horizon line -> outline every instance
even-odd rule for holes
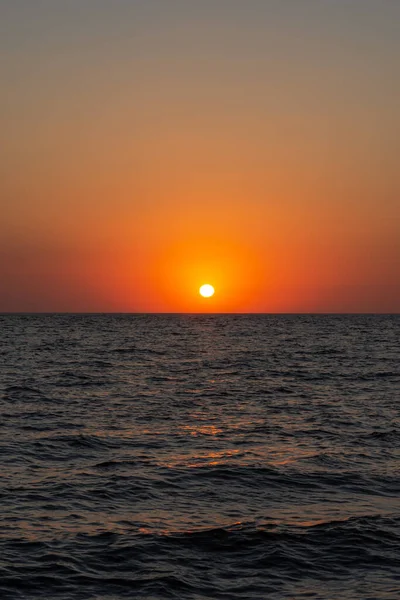
[[[186,315],[215,316],[258,316],[314,316],[335,316],[333,315],[342,316],[399,316],[400,312],[322,312],[315,312],[311,311],[305,312],[263,312],[259,311],[255,312],[201,312],[179,311],[172,312],[162,311],[67,311],[0,311],[0,316],[17,315],[23,316],[40,315],[131,315],[140,316],[157,315],[161,316]]]

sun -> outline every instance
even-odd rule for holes
[[[204,297],[205,298],[209,298],[214,295],[215,291],[213,286],[209,284],[205,284],[201,286],[199,290],[200,295]]]

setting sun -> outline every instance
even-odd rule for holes
[[[214,295],[215,291],[213,286],[209,284],[205,284],[201,286],[199,290],[200,295],[204,297],[204,298],[208,298]]]

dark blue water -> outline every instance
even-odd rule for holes
[[[91,599],[147,598],[212,599],[398,599],[400,595],[400,373],[400,316],[270,316],[0,315],[0,453],[0,598]]]

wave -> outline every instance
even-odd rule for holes
[[[72,598],[85,597],[83,592],[122,595],[135,593],[146,597],[169,598],[226,598],[239,599],[265,597],[269,592],[288,589],[297,581],[307,578],[319,581],[358,576],[362,579],[372,567],[381,582],[386,583],[387,598],[391,598],[390,585],[400,566],[397,550],[400,543],[400,518],[382,517],[377,515],[298,526],[271,524],[238,523],[231,526],[189,531],[144,532],[137,528],[127,529],[125,533],[105,532],[94,534],[65,535],[63,539],[44,541],[14,540],[0,543],[3,559],[0,588],[4,598],[16,593],[22,595],[29,590],[30,597],[38,596]],[[24,569],[16,568],[15,564],[24,565]]]

